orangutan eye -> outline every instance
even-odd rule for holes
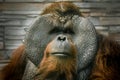
[[[74,29],[68,28],[64,30],[64,33],[71,34],[75,34],[73,30]]]
[[[49,34],[53,34],[57,33],[62,32],[62,29],[58,27],[54,27],[53,29],[49,31]]]

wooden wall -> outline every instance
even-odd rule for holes
[[[16,48],[21,44],[25,34],[24,27],[28,27],[33,20],[38,16],[45,5],[45,4],[54,2],[59,0],[0,0],[0,59],[9,59],[10,54],[11,56],[11,51],[12,51]],[[109,36],[113,36],[119,43],[120,41],[120,0],[68,0],[73,2],[80,7],[80,10],[84,16],[90,19],[93,23],[98,31],[102,32],[104,34]]]

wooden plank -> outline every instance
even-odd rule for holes
[[[118,9],[99,9],[92,8],[88,9],[80,9],[80,12],[97,12],[110,13],[120,13],[120,9],[116,8]]]
[[[45,5],[44,3],[0,3],[0,10],[6,10],[4,11],[8,10],[12,10],[12,11],[17,10],[24,11],[22,10],[26,11],[29,11],[34,10],[32,11],[38,10],[36,11],[41,11]],[[18,1],[20,0],[16,0],[14,1]],[[24,1],[25,1],[26,0],[24,0]]]
[[[45,0],[6,0],[6,2],[43,2]]]
[[[6,59],[8,59],[8,56],[6,55],[4,50],[0,49],[0,61]]]
[[[0,37],[3,37],[4,35],[4,34],[0,32]]]
[[[83,0],[86,2],[120,2],[119,0]]]
[[[8,64],[9,62],[10,64],[10,60],[0,60],[0,70],[2,70],[2,68]]]
[[[108,29],[110,28],[107,26],[95,26],[96,29],[98,33],[103,35],[108,36],[109,34]]]
[[[9,60],[0,60],[0,64],[3,63],[9,63],[11,61]]]
[[[96,30],[103,31],[108,31],[109,28],[104,26],[95,26]]]
[[[18,26],[20,27],[16,26],[12,27],[14,26],[5,26],[5,29],[8,30],[25,30],[23,29],[27,27],[25,26]]]
[[[0,18],[0,22],[4,22],[6,20],[3,18],[4,19]]]
[[[60,0],[6,0],[6,2],[53,2],[62,1]],[[62,0],[63,1],[83,1],[81,0]]]
[[[62,1],[77,1],[82,2],[80,1],[91,2],[120,2],[119,0],[101,0],[103,1],[99,0],[6,0],[6,2],[49,2]]]
[[[18,47],[18,46],[22,44],[22,40],[5,40],[5,49],[14,49]]]
[[[13,40],[14,39],[15,40],[24,39],[25,36],[23,35],[19,36],[15,36],[11,35],[13,36],[8,35],[10,36],[5,36],[5,39],[9,40]]]
[[[105,12],[107,13],[103,12],[92,12],[88,13],[90,15],[88,16],[97,17],[120,17],[120,13],[109,13]]]
[[[3,49],[4,47],[4,43],[0,41],[0,49]]]
[[[0,4],[0,10],[6,10],[4,11],[8,10],[9,11],[10,10],[15,11],[13,10],[27,11],[40,11],[45,7],[47,3],[4,3]],[[97,9],[102,10],[100,9],[105,10],[113,10],[111,9],[116,10],[118,10],[120,7],[119,3],[89,3],[81,2],[77,3],[79,2],[74,3],[80,7],[80,10],[85,9],[95,9],[99,10]],[[18,1],[20,0],[16,0],[14,1]]]
[[[0,37],[0,41],[3,41],[3,37]]]
[[[6,46],[5,49],[10,49],[8,50],[15,49],[20,45],[15,45],[17,46]],[[9,52],[9,54],[10,54],[10,53]]]
[[[2,69],[6,64],[7,66],[7,63],[4,63],[0,64],[0,70],[2,70]]]
[[[109,20],[114,20],[115,21],[120,20],[120,17],[116,17],[115,16],[111,17],[100,17],[100,20],[104,21]]]
[[[100,23],[103,24],[107,25],[108,24],[115,25],[119,25],[120,23],[120,17],[100,17],[99,20],[100,18]]]
[[[1,23],[0,21],[0,25],[4,26],[9,25],[14,25],[18,26],[16,25],[23,26],[27,26],[31,24],[34,19],[29,19],[27,20],[12,20],[3,22]]]
[[[4,30],[4,29],[1,25],[0,27],[0,32],[3,32]]]
[[[2,11],[3,14],[7,14],[11,15],[9,14],[16,15],[38,15],[42,12],[40,11],[17,11],[19,10],[13,11],[8,10],[6,11]]]
[[[19,44],[7,44],[4,46],[9,47],[17,47],[21,44],[23,44],[21,43]],[[6,47],[6,49],[7,49],[7,48]]]
[[[106,19],[108,18],[105,19],[104,17],[104,20],[98,17],[89,17],[90,21],[95,25],[110,25],[108,26],[113,25],[120,25],[120,17],[118,18],[112,18]]]
[[[3,2],[3,0],[0,0],[0,2]]]
[[[100,34],[107,36],[109,35],[109,32],[107,31],[98,31],[100,30],[96,31]]]
[[[75,3],[75,4],[81,8],[89,8],[87,9],[93,8],[100,9],[113,8],[119,8],[120,7],[119,3],[106,3],[102,2],[96,3],[91,2],[93,3],[89,2],[85,3],[87,2],[77,3],[79,2]]]
[[[4,27],[2,26],[0,26],[0,41],[3,41],[4,33]]]
[[[18,19],[22,19],[23,20],[28,19],[32,19],[38,16],[39,15],[20,15],[22,14],[18,15],[14,15],[16,14],[12,15],[7,14],[5,15],[0,15],[0,21],[5,21],[7,18],[7,20]]]
[[[5,55],[6,53],[8,57],[7,60],[10,59],[13,53],[16,48],[12,49],[5,49]]]
[[[109,27],[109,33],[120,33],[120,26],[112,27],[113,26]]]
[[[12,45],[17,44],[22,44],[22,39],[18,39],[20,40],[5,40],[5,45],[11,45],[14,44]]]
[[[13,35],[17,36],[21,35],[25,35],[25,31],[23,30],[5,30],[5,35]]]

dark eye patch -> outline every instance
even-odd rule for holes
[[[58,27],[54,27],[53,29],[49,31],[49,35],[50,34],[58,33],[62,31],[62,29]]]
[[[49,31],[49,35],[50,34],[62,33],[69,34],[75,34],[73,30],[74,29],[68,28],[56,27],[53,28],[53,29]]]
[[[71,34],[75,34],[73,30],[74,29],[68,28],[67,27],[64,31],[64,33]]]

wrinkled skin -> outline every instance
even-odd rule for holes
[[[29,30],[26,34],[24,41],[24,47],[23,52],[25,53],[25,62],[26,60],[25,66],[22,66],[22,62],[24,61],[24,60],[20,58],[17,60],[21,60],[21,63],[19,65],[20,67],[21,65],[23,70],[21,73],[17,73],[15,71],[18,69],[16,65],[18,65],[16,62],[15,66],[11,65],[10,67],[16,68],[16,70],[13,69],[13,74],[12,72],[13,77],[15,75],[19,76],[19,74],[22,74],[23,77],[18,79],[19,80],[34,80],[35,77],[37,77],[37,80],[47,80],[45,79],[54,80],[87,80],[92,68],[93,63],[95,55],[96,55],[97,47],[97,35],[95,29],[93,25],[88,19],[81,17],[80,13],[78,9],[74,4],[66,2],[59,2],[57,3],[53,3],[54,8],[49,6],[41,15],[36,18],[30,26]],[[10,80],[15,80],[14,78],[10,78],[10,76],[6,74],[3,78],[3,80],[6,80],[4,77],[8,77],[6,78]],[[51,69],[50,65],[52,65],[48,62],[47,61],[45,66],[45,60],[48,61],[54,60],[52,63],[53,65]],[[57,69],[58,73],[54,73],[57,75],[55,76],[49,76],[52,75],[51,70],[52,72],[56,71]],[[22,54],[21,51],[17,51],[17,54]],[[59,63],[59,67],[55,67],[55,65],[58,65]],[[65,68],[68,67],[67,65],[70,65],[70,68]],[[66,67],[64,63],[64,62],[67,63]],[[4,74],[5,74],[9,71],[5,71]],[[63,57],[60,59],[58,58]],[[46,57],[47,54],[47,59]],[[58,62],[53,62],[56,61]]]
[[[71,51],[70,44],[70,40],[73,43],[76,49],[77,55],[76,53],[77,59],[76,57],[77,63],[79,65],[76,65],[78,72],[79,77],[78,78],[79,80],[82,79],[86,79],[89,75],[91,70],[92,64],[92,60],[93,62],[96,53],[97,47],[97,40],[95,31],[94,27],[89,20],[86,19],[78,16],[72,16],[74,17],[70,20],[71,21],[67,20],[72,23],[71,24],[66,26],[67,22],[64,24],[62,23],[57,26],[50,22],[49,24],[49,18],[52,16],[50,15],[45,15],[43,16],[38,18],[35,22],[31,28],[28,32],[28,34],[25,39],[26,51],[28,58],[33,64],[37,67],[41,61],[44,55],[43,54],[46,48],[47,44],[51,43],[52,41],[51,48],[52,53],[56,53],[54,52],[61,53],[59,52],[66,53],[70,53]],[[31,72],[29,71],[31,70],[26,70],[25,74],[26,73],[25,77],[28,76],[27,78],[30,78],[30,75],[33,73],[27,74],[28,73],[27,71]],[[57,38],[61,37],[60,39],[63,41],[57,41],[56,37]],[[68,40],[63,42],[64,38],[66,40]],[[47,22],[48,24],[45,23]],[[30,43],[31,42],[33,43]]]
[[[57,2],[59,3],[54,3],[46,8],[41,15],[37,17],[33,23],[31,24],[29,29],[24,40],[25,42],[19,47],[15,50],[11,59],[11,62],[2,69],[0,75],[0,79],[5,80],[120,80],[120,46],[117,42],[113,41],[108,38],[101,36],[103,37],[97,35],[95,29],[93,25],[88,19],[81,17],[81,15],[78,8],[74,4],[66,2]]]

